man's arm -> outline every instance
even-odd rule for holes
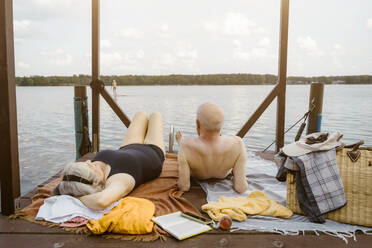
[[[247,158],[246,150],[243,142],[240,138],[240,151],[237,159],[234,165],[233,171],[233,176],[234,189],[239,193],[243,193],[247,190],[248,186],[246,179],[245,172],[245,166]]]
[[[178,153],[178,167],[179,173],[178,186],[179,190],[184,191],[188,191],[190,188],[190,168],[188,163],[186,159],[185,152],[185,145],[181,143],[180,145],[180,149]]]

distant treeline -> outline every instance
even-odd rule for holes
[[[209,74],[207,75],[176,75],[154,76],[129,75],[117,76],[101,76],[101,80],[107,85],[110,85],[114,79],[118,85],[268,85],[275,84],[278,76],[270,74]],[[91,78],[89,75],[75,75],[71,76],[39,76],[17,77],[16,80],[18,86],[58,86],[81,85],[89,85]],[[372,84],[372,75],[358,75],[354,76],[338,76],[302,77],[288,77],[287,84],[308,84],[312,82],[323,82],[326,84]]]

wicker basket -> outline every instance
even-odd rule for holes
[[[340,209],[325,214],[325,218],[340,222],[371,227],[372,225],[372,148],[367,147],[355,148],[343,148],[337,151],[337,162],[339,167],[347,202],[347,205]],[[303,215],[298,203],[295,178],[292,173],[287,173],[287,196],[286,203],[287,207],[295,213]],[[360,152],[358,159],[354,163],[347,153],[356,150]]]

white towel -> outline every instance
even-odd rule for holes
[[[69,220],[75,217],[83,217],[87,219],[92,219],[97,220],[101,218],[104,214],[110,211],[113,207],[117,205],[119,201],[115,202],[105,209],[100,211],[93,210],[87,207],[78,199],[68,195],[56,195],[48,198],[44,200],[44,204],[40,208],[34,220],[43,220],[55,223],[61,223]]]

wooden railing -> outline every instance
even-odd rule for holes
[[[289,0],[281,0],[280,29],[279,59],[278,64],[278,81],[272,90],[238,132],[236,136],[244,137],[275,98],[277,98],[277,111],[276,118],[277,122],[276,127],[276,150],[278,151],[284,144],[285,109],[286,80],[287,70],[287,58],[288,36],[289,3]],[[102,95],[118,115],[125,125],[128,127],[129,120],[120,109],[116,102],[112,100],[111,96],[104,89],[104,84],[99,79],[99,49],[100,51],[99,42],[99,18],[100,0],[92,0],[92,81],[91,85],[92,89],[92,125],[93,151],[99,151],[99,91]],[[121,118],[120,116],[125,116],[125,118]]]
[[[12,0],[4,0],[0,2],[0,142],[1,200],[1,212],[6,215],[13,213],[15,209],[15,200],[20,194],[19,164],[18,157],[17,122],[16,106],[14,60],[13,15]],[[236,135],[242,137],[246,134],[270,104],[277,96],[277,105],[276,146],[277,150],[284,145],[285,100],[286,86],[287,51],[288,29],[289,0],[281,0],[280,35],[278,82],[269,94]],[[102,81],[100,81],[100,67],[99,63],[100,47],[100,30],[99,26],[100,22],[100,0],[92,0],[92,79],[91,83],[92,93],[92,134],[93,152],[99,151],[100,137],[100,114],[99,107],[101,94],[121,120],[125,126],[129,126],[130,120],[107,92]]]

